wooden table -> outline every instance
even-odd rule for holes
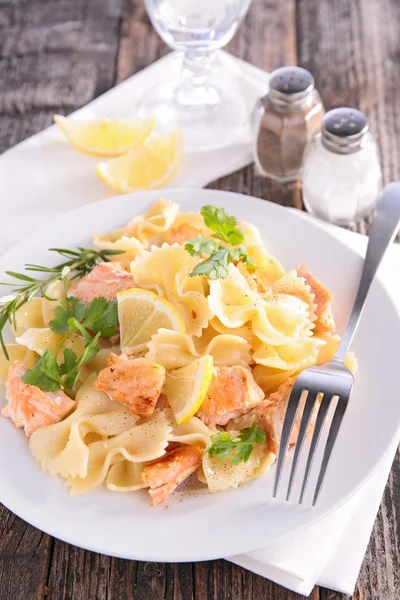
[[[149,23],[141,0],[0,0],[0,151],[4,150],[49,125],[55,112],[70,113],[168,52]],[[268,71],[285,64],[299,64],[313,71],[326,108],[349,104],[367,112],[381,148],[385,182],[400,178],[400,4],[397,0],[254,0],[248,16],[229,48],[233,54]],[[135,562],[111,558],[82,550],[49,537],[23,522],[2,506],[0,513],[0,600],[278,600],[294,600],[302,597],[223,560],[202,563],[174,565]],[[400,596],[400,463],[397,457],[387,486],[353,598],[359,600],[398,600]],[[302,209],[301,191],[298,185],[280,186],[254,176],[251,166],[213,183],[210,187],[241,192]],[[340,600],[346,596],[316,587],[310,596],[315,600]],[[359,224],[359,231],[367,232],[368,222]]]

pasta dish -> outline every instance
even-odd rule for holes
[[[198,212],[180,213],[178,204],[161,199],[118,230],[93,236],[93,248],[50,249],[61,261],[53,267],[27,264],[25,273],[8,272],[11,293],[0,299],[0,383],[6,384],[6,403],[0,413],[27,435],[32,456],[43,470],[63,478],[72,495],[87,492],[101,485],[114,492],[131,492],[147,488],[154,506],[162,504],[179,485],[191,476],[212,493],[235,488],[265,473],[275,461],[288,399],[297,374],[309,366],[332,359],[341,339],[335,331],[331,294],[304,264],[287,271],[265,247],[258,229],[248,222],[239,222],[222,208],[206,205]],[[295,444],[301,415],[300,406],[289,444]],[[350,352],[345,363],[354,372],[358,366],[354,355]],[[14,343],[5,343],[6,327],[12,331]],[[315,424],[311,417],[309,433]]]

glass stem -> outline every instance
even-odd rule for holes
[[[183,81],[176,90],[175,98],[179,105],[187,108],[202,106],[209,109],[217,106],[220,100],[220,96],[217,90],[208,81],[209,76],[213,63],[213,53],[207,50],[203,51],[187,51],[184,55],[182,69]]]

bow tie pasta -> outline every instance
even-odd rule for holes
[[[29,432],[31,454],[43,470],[63,478],[72,495],[85,493],[101,486],[108,491],[130,493],[148,489],[153,505],[162,504],[181,483],[193,476],[211,493],[231,490],[264,474],[276,460],[283,418],[294,381],[303,368],[333,359],[341,338],[336,334],[330,293],[304,264],[287,271],[263,244],[260,232],[252,223],[240,222],[221,207],[206,205],[198,212],[181,212],[176,203],[160,199],[125,225],[108,233],[94,235],[94,249],[57,250],[66,262],[54,267],[38,267],[43,279],[19,277],[15,307],[7,298],[0,306],[12,326],[15,344],[2,344],[0,354],[0,383],[8,383],[7,405],[0,413],[16,426]],[[344,362],[354,373],[359,365],[351,351]],[[289,443],[296,443],[296,427]],[[21,282],[28,282],[25,295]],[[30,291],[33,284],[39,295]]]

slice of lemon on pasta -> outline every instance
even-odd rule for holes
[[[173,411],[177,422],[179,425],[188,421],[199,409],[205,397],[211,381],[213,373],[213,359],[211,355],[206,355],[201,358],[194,361],[188,365],[170,372],[167,376],[164,392]]]
[[[54,115],[55,122],[70,142],[73,145],[78,149],[89,154],[105,156],[118,156],[125,153],[129,150],[142,144],[146,138],[150,135],[155,123],[155,117],[151,117],[144,119],[130,118],[122,119],[80,120],[58,115]]]
[[[129,354],[134,354],[139,352],[145,348],[147,343],[150,341],[153,334],[157,333],[160,328],[168,329],[182,333],[186,333],[185,323],[176,308],[167,300],[148,290],[136,288],[131,288],[117,294],[120,329],[121,347],[122,352]]]
[[[181,163],[182,157],[182,137],[179,127],[175,127],[172,131],[152,137],[139,147],[132,149],[124,155],[108,161],[100,162],[97,166],[97,173],[104,183],[113,189],[121,193],[126,193],[141,190],[156,189],[162,187],[172,179]]]

